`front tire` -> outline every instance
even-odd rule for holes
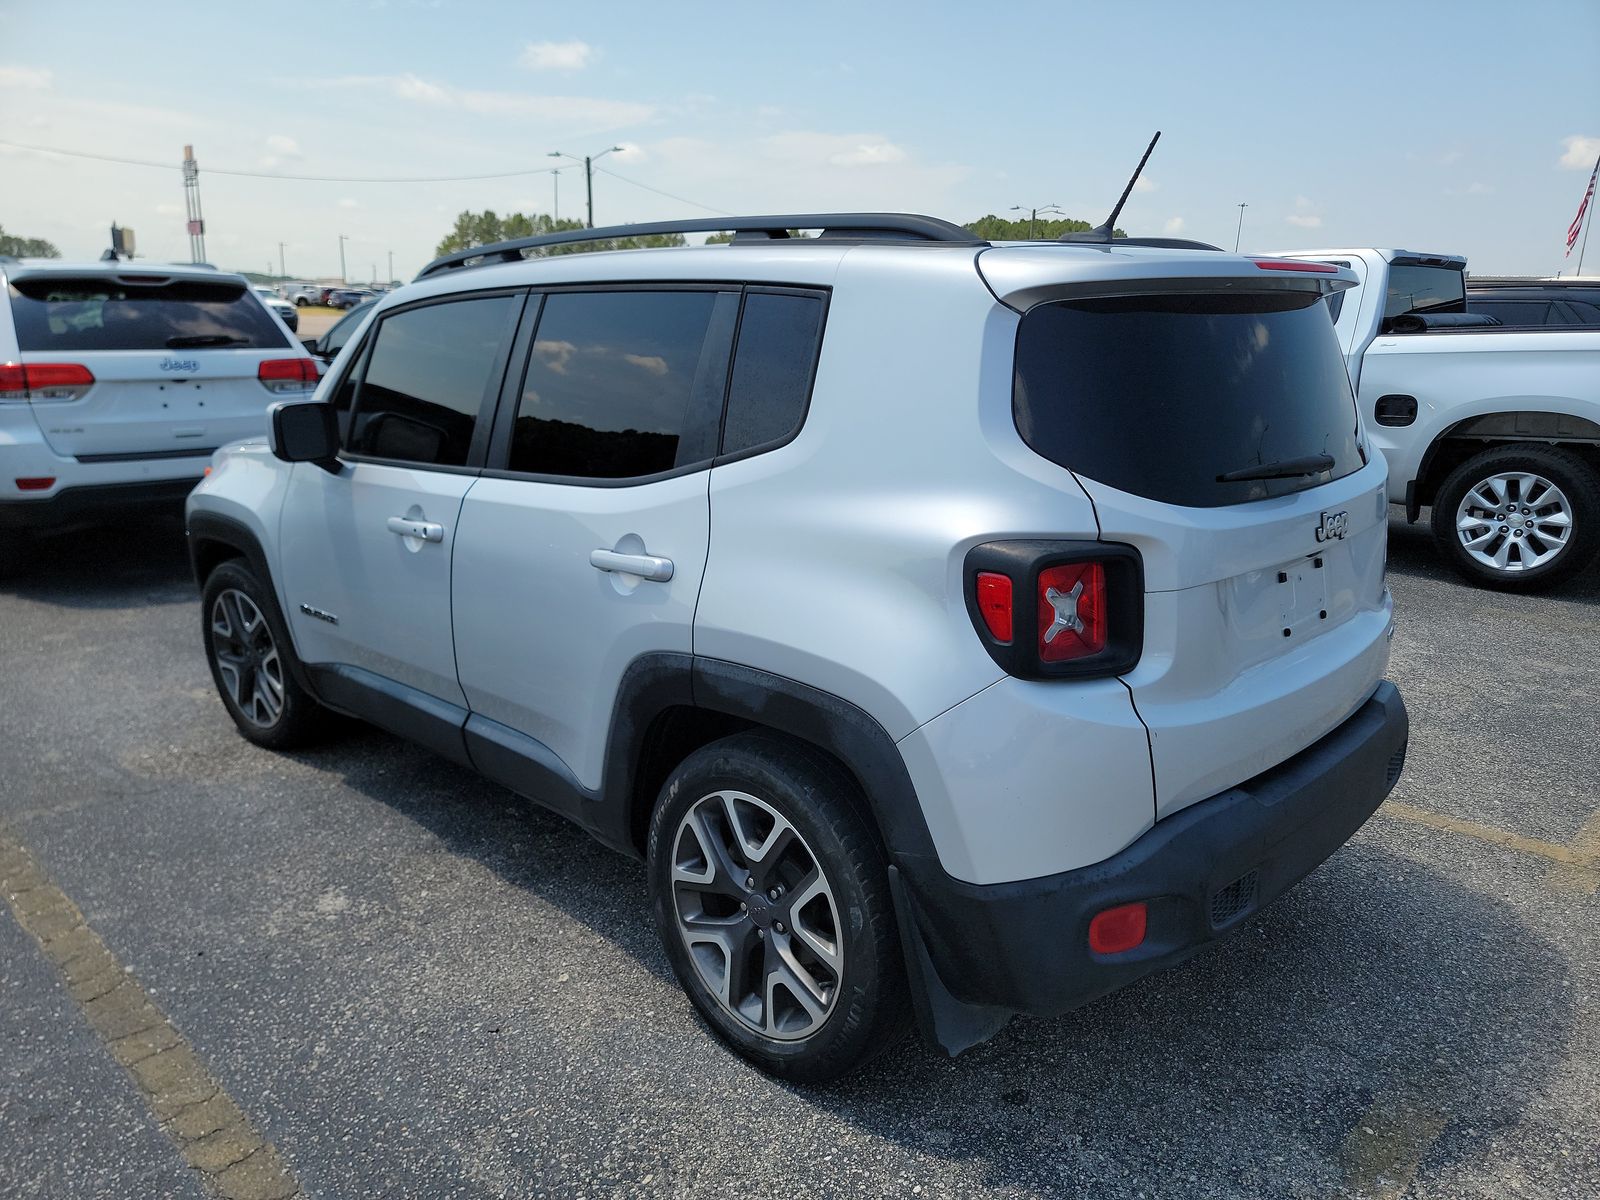
[[[1553,447],[1512,445],[1493,448],[1470,458],[1447,476],[1435,496],[1431,522],[1436,543],[1451,567],[1473,583],[1496,590],[1530,592],[1552,587],[1581,571],[1600,548],[1600,483],[1593,468],[1577,454]]]
[[[208,577],[202,595],[203,626],[206,655],[218,692],[241,734],[253,743],[272,749],[288,749],[307,744],[322,724],[325,711],[296,681],[297,662],[273,594],[240,559],[221,563]]]
[[[840,1077],[899,1039],[910,1023],[907,991],[884,855],[864,815],[858,787],[835,762],[808,746],[763,732],[750,732],[713,742],[690,755],[665,782],[652,819],[647,850],[651,894],[658,930],[681,985],[703,1019],[728,1046],[764,1070],[791,1081],[816,1083]]]

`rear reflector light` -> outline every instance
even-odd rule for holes
[[[978,609],[988,630],[998,641],[1009,643],[1013,636],[1013,594],[1012,581],[1008,576],[994,572],[980,572],[977,576],[976,588]]]
[[[26,363],[7,362],[0,365],[0,401],[64,402],[81,398],[95,382],[93,374],[82,364],[54,363]]]
[[[1044,569],[1037,576],[1038,602],[1038,651],[1040,659],[1045,663],[1068,661],[1100,653],[1106,646],[1106,595],[1105,572],[1101,563],[1092,561],[1065,564]]]
[[[1299,260],[1265,259],[1253,259],[1254,263],[1259,269],[1322,274],[1337,274],[1338,266],[1327,263]]]
[[[1103,910],[1091,920],[1088,932],[1088,942],[1090,950],[1099,954],[1117,954],[1133,949],[1143,943],[1147,928],[1147,903],[1140,901]]]
[[[262,360],[258,367],[258,379],[270,392],[304,391],[314,387],[320,378],[316,361],[309,357]]]
[[[47,490],[55,484],[55,477],[21,477],[14,480],[17,489],[23,491],[38,491]]]

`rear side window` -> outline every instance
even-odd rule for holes
[[[822,333],[824,302],[820,294],[751,292],[745,298],[732,371],[723,434],[722,453],[731,454],[785,440],[799,428],[808,406]]]
[[[1175,294],[1096,298],[1039,305],[1022,317],[1017,340],[1013,406],[1016,425],[1024,441],[1040,455],[1092,480],[1159,501],[1197,507],[1219,507],[1303,490],[1361,469],[1356,411],[1340,349],[1320,294],[1286,291],[1255,294]],[[1332,465],[1309,475],[1222,482],[1219,475],[1326,454]]]
[[[488,391],[499,386],[504,361],[502,356],[521,297],[493,296],[431,304],[386,316],[379,324],[358,390],[347,439],[347,448],[356,453],[435,466],[465,466],[479,417]]]
[[[280,348],[290,343],[258,298],[241,284],[220,280],[172,280],[154,285],[122,281],[116,278],[51,276],[18,280],[9,289],[20,349],[26,352],[63,352],[109,350],[186,350]]]
[[[1490,300],[1475,300],[1470,301],[1470,311],[1496,318],[1504,325],[1527,327],[1566,323],[1564,317],[1553,313],[1550,301]]]
[[[716,418],[725,381],[728,332],[712,336],[719,293],[712,291],[651,291],[556,292],[546,297],[527,366],[512,433],[508,467],[515,472],[597,479],[622,479],[652,475],[710,459],[715,449]],[[730,317],[736,297],[728,294],[722,302]]]
[[[1384,313],[1385,320],[1407,313],[1467,313],[1464,273],[1460,270],[1426,266],[1392,265],[1389,272]]]

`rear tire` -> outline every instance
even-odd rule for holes
[[[206,654],[218,692],[241,734],[256,745],[281,751],[305,745],[324,727],[327,713],[295,680],[299,666],[272,591],[238,558],[221,563],[206,580],[202,598],[202,621]]]
[[[1533,445],[1505,445],[1474,455],[1446,477],[1433,500],[1432,523],[1434,538],[1446,560],[1458,573],[1479,586],[1504,591],[1532,592],[1552,587],[1580,572],[1600,548],[1600,480],[1586,460],[1565,449]]]
[[[763,731],[724,737],[691,754],[665,782],[651,821],[647,854],[651,894],[658,930],[679,981],[702,1018],[736,1052],[765,1071],[791,1081],[817,1083],[843,1076],[898,1040],[910,1025],[907,989],[884,854],[865,816],[857,785],[837,764],[813,748]]]

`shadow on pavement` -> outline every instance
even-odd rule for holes
[[[190,572],[181,513],[141,513],[130,516],[125,525],[94,527],[36,537],[16,552],[17,558],[0,576],[0,594],[68,607],[86,609],[116,609],[194,601],[198,598]]]
[[[1443,1128],[1424,1163],[1431,1167],[1480,1157],[1494,1132],[1509,1126],[1560,1059],[1576,1018],[1563,961],[1500,901],[1382,848],[1369,831],[1231,939],[1192,961],[1062,1018],[1017,1020],[993,1040],[954,1061],[910,1038],[841,1083],[822,1089],[787,1088],[795,1100],[921,1155],[979,1172],[988,1187],[1104,1195],[1281,1195],[1288,1180],[1311,1181],[1317,1193],[1339,1192],[1348,1182],[1346,1135],[1367,1122],[1376,1146],[1430,1120]],[[672,978],[651,923],[643,870],[542,809],[507,806],[508,793],[447,762],[370,730],[353,733],[355,755],[332,747],[300,756],[426,828],[451,852],[476,862],[615,945],[661,979]],[[770,1083],[751,1077],[750,1094],[772,1103]]]

